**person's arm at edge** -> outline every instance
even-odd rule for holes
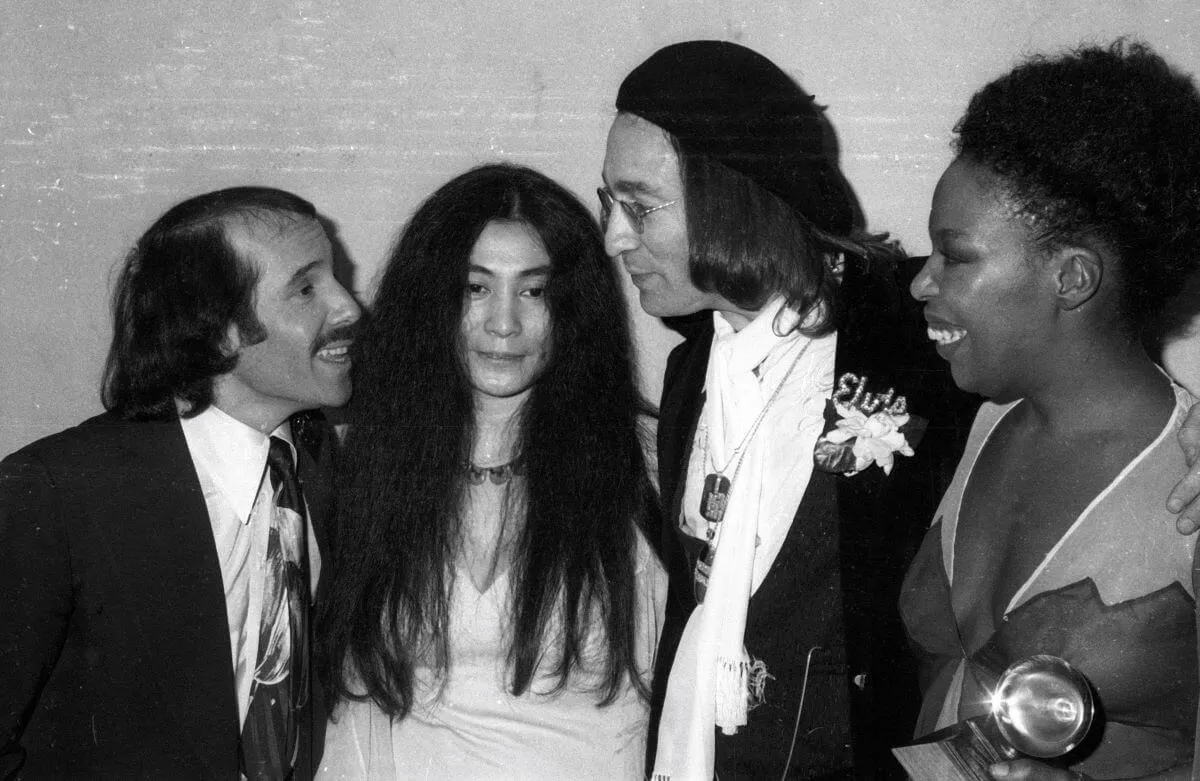
[[[1178,432],[1179,444],[1188,463],[1189,471],[1174,487],[1167,501],[1167,510],[1178,515],[1177,528],[1181,534],[1190,534],[1200,530],[1200,462],[1200,403],[1191,408],[1186,419]]]
[[[63,646],[73,605],[69,554],[57,490],[45,465],[34,455],[23,451],[0,462],[0,779],[14,779],[26,757],[20,741]]]

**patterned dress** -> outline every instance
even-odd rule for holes
[[[976,419],[964,456],[905,581],[899,606],[911,639],[925,658],[924,698],[916,735],[921,736],[960,720],[986,713],[986,693],[1006,666],[1034,653],[1060,656],[1088,676],[1097,696],[1097,718],[1087,739],[1067,758],[1071,767],[1096,778],[1120,778],[1158,771],[1191,761],[1197,716],[1198,676],[1194,556],[1195,539],[1177,534],[1173,516],[1165,510],[1165,497],[1187,468],[1175,434],[1194,398],[1177,386],[1175,411],[1166,427],[1082,512],[1013,596],[998,626],[980,647],[964,647],[951,600],[954,578],[955,537],[962,499],[976,460],[1001,419],[1014,405],[983,404]]]

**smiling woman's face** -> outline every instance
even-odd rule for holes
[[[477,403],[495,399],[508,399],[529,393],[547,363],[550,347],[550,314],[543,294],[551,269],[551,261],[539,237],[524,223],[512,221],[492,221],[484,228],[470,255],[461,332],[464,357]]]
[[[991,170],[961,157],[951,164],[937,184],[929,220],[932,254],[910,287],[913,296],[924,303],[929,336],[936,342],[939,354],[948,361],[958,387],[1001,401],[1020,396],[1039,360],[1047,357],[1056,304],[1051,265],[1040,258],[1032,243],[1030,229]]]

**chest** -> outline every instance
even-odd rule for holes
[[[1060,439],[1000,425],[981,452],[964,492],[956,536],[952,599],[968,646],[986,638],[1004,615],[1013,596],[1025,585],[1099,494],[1105,490],[1136,455],[1140,447],[1110,436],[1090,436]]]

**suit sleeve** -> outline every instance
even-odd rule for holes
[[[12,778],[25,760],[20,739],[63,647],[73,603],[69,554],[59,495],[47,468],[39,458],[25,450],[0,462],[0,778]]]

